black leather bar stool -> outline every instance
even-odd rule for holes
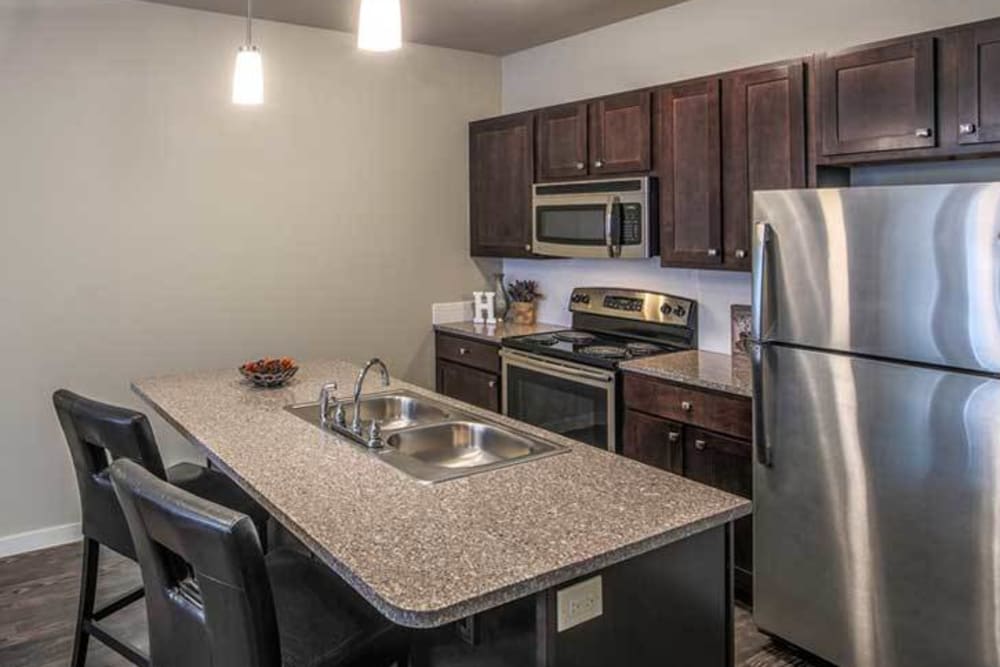
[[[246,516],[193,495],[164,482],[131,461],[121,460],[112,465],[112,481],[131,531],[145,583],[152,663],[157,667],[386,667],[395,663],[402,667],[408,664],[407,631],[389,622],[331,571],[298,552],[282,548],[264,556],[253,524]]]
[[[145,667],[150,661],[141,651],[112,634],[101,624],[102,620],[142,598],[143,588],[130,592],[99,609],[95,609],[95,602],[100,549],[103,545],[135,561],[135,552],[125,519],[111,485],[109,464],[115,459],[133,460],[158,478],[169,480],[181,487],[252,516],[262,529],[266,528],[268,514],[246,494],[220,472],[185,462],[165,469],[148,419],[142,413],[94,401],[64,390],[54,392],[53,402],[71,453],[80,493],[82,515],[83,549],[81,588],[71,667],[84,667],[90,637],[96,638],[133,663]]]

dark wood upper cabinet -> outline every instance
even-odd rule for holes
[[[646,171],[650,170],[651,116],[651,95],[647,90],[617,95],[599,100],[590,104],[590,127],[589,140],[590,174],[595,175],[606,174],[610,175]]]
[[[539,180],[560,180],[588,175],[588,104],[580,103],[545,109],[538,112],[538,172]]]
[[[724,266],[738,270],[750,270],[753,192],[759,190],[806,188],[806,144],[804,67],[801,62],[782,66],[765,67],[731,75],[723,80],[723,117],[724,221],[723,226]]]
[[[960,144],[972,144],[1000,142],[1000,22],[993,22],[963,33],[958,39],[959,48],[958,97],[958,139]]]
[[[656,117],[654,128],[660,186],[661,261],[664,266],[716,266],[722,263],[721,240],[722,234],[720,100],[720,80],[712,79],[663,88],[656,92]]]
[[[530,257],[531,200],[534,175],[534,118],[531,113],[510,116],[470,123],[470,217],[471,255],[476,256]]]
[[[823,155],[836,155],[935,147],[937,140],[935,85],[935,41],[933,37],[923,37],[854,50],[847,53],[819,56],[819,90]]]

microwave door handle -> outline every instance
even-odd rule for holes
[[[620,202],[620,198],[616,196],[610,196],[606,205],[605,218],[605,240],[609,257],[613,258],[620,255],[620,225],[618,221],[616,213]]]

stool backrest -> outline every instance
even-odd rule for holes
[[[119,460],[112,465],[112,481],[132,535],[145,586],[150,635],[151,665],[183,665],[187,667],[281,667],[280,645],[273,596],[258,535],[249,517],[176,488],[129,460]]]
[[[134,552],[127,528],[109,479],[109,466],[112,461],[123,458],[133,460],[160,478],[165,478],[165,469],[148,419],[140,412],[95,401],[61,388],[53,394],[53,402],[69,448],[75,471],[81,500],[83,534],[124,555],[134,558]]]

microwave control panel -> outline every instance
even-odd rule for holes
[[[636,245],[642,243],[642,208],[640,204],[636,203],[626,204],[622,206],[621,240],[622,245]]]

